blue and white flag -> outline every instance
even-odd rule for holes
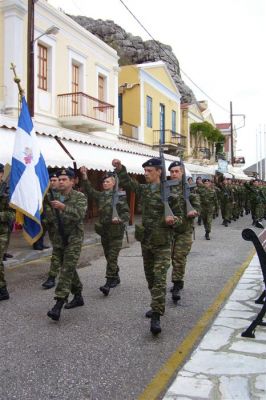
[[[25,98],[23,95],[22,100],[22,107],[18,122],[11,167],[10,182],[10,206],[23,214],[24,218],[23,227],[23,232],[25,237],[30,244],[34,243],[42,234],[41,216],[43,204],[43,199],[49,187],[49,177],[46,165],[40,150],[38,142]]]

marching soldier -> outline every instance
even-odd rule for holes
[[[264,209],[263,211],[265,200],[263,194],[260,187],[260,183],[259,179],[254,179],[248,184],[247,182],[245,185],[247,189],[247,193],[249,198],[251,210],[251,214],[253,221],[253,225],[259,228],[264,228],[264,227],[261,222],[264,216]]]
[[[205,230],[205,236],[206,240],[210,240],[210,239],[209,235],[211,231],[211,227],[216,199],[216,194],[215,190],[211,187],[211,183],[212,184],[210,179],[206,178],[207,179],[203,179],[203,183],[205,191],[202,191],[200,194],[201,214]]]
[[[184,288],[184,279],[187,256],[191,249],[194,218],[197,216],[200,209],[200,203],[199,196],[194,193],[190,193],[189,200],[194,209],[187,212],[185,199],[184,198],[182,184],[171,187],[171,194],[178,198],[178,201],[173,208],[174,215],[180,215],[180,208],[183,223],[173,228],[172,255],[171,254],[172,263],[172,276],[173,288],[171,289],[172,293],[172,298],[174,302],[180,299],[179,291]],[[181,164],[179,161],[175,161],[170,164],[168,169],[170,172],[170,176],[172,180],[182,180],[182,176],[184,172]]]
[[[55,280],[59,272],[61,262],[57,252],[53,252],[51,257],[51,261],[47,280],[41,285],[45,289],[50,289],[55,286]],[[50,176],[50,188],[44,200],[44,214],[52,210],[48,206],[48,210],[46,210],[46,204],[50,205],[48,203],[56,198],[60,199],[59,198],[59,180],[56,173],[52,173]],[[52,245],[53,246],[54,237],[55,233],[55,225],[52,223],[48,223],[46,215],[44,218],[44,225],[48,232],[49,238]]]
[[[47,314],[49,318],[58,321],[60,318],[61,311],[64,304],[67,300],[70,292],[74,295],[73,299],[64,306],[68,309],[84,305],[82,294],[82,284],[77,273],[76,269],[81,250],[84,234],[84,222],[87,206],[87,198],[81,193],[73,190],[74,174],[70,169],[63,169],[57,173],[59,181],[59,189],[60,195],[59,199],[51,200],[47,206],[47,222],[54,225],[53,248],[53,253],[60,261],[60,268],[58,282],[55,291],[55,297],[56,303],[52,309]]]
[[[102,180],[103,191],[97,191],[92,187],[87,175],[87,167],[81,167],[80,171],[82,175],[82,181],[81,183],[83,191],[88,198],[92,197],[96,200],[99,208],[99,223],[95,223],[95,230],[101,237],[101,242],[104,250],[104,254],[107,262],[106,271],[106,284],[100,287],[101,292],[106,296],[108,296],[110,289],[116,287],[120,282],[118,262],[118,258],[122,245],[125,228],[129,220],[129,208],[127,202],[126,193],[122,191],[118,191],[115,194],[116,178],[113,172],[107,173]],[[118,196],[117,206],[114,205],[114,195]],[[118,216],[113,215],[114,213],[114,207],[118,215]]]
[[[202,182],[202,177],[200,176],[199,175],[196,179],[196,187],[195,191],[199,196],[201,192],[205,190],[204,187],[203,183]],[[202,223],[202,218],[200,214],[198,217],[198,221],[197,222],[200,227]]]
[[[153,334],[157,334],[161,332],[160,317],[164,315],[165,309],[166,281],[167,270],[169,269],[171,254],[171,228],[175,223],[177,218],[170,216],[165,217],[164,210],[164,205],[161,198],[161,185],[160,180],[162,172],[162,164],[161,159],[153,158],[143,164],[146,184],[141,184],[131,179],[127,173],[125,166],[121,164],[120,160],[114,159],[112,163],[115,168],[122,186],[135,192],[141,197],[142,215],[142,225],[136,225],[135,230],[135,237],[141,244],[145,275],[151,295],[151,310],[145,315],[151,318],[151,322],[150,329]]]
[[[223,177],[220,186],[219,185],[220,189],[219,195],[220,199],[221,212],[223,220],[222,224],[226,227],[228,227],[228,223],[232,222],[231,221],[232,212],[233,206],[233,196],[228,184],[228,179],[225,177]]]
[[[4,172],[4,165],[0,163],[0,301],[9,299],[9,294],[8,292],[4,274],[4,267],[3,262],[4,254],[6,250],[9,241],[10,229],[14,221],[15,216],[15,212],[9,206],[8,188],[7,188],[6,184],[3,180]]]

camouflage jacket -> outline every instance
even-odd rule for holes
[[[59,211],[64,231],[66,237],[74,236],[78,236],[83,237],[84,225],[84,219],[86,214],[87,206],[87,200],[83,193],[78,192],[74,190],[71,190],[70,194],[64,195],[58,192],[56,194],[55,199],[60,201],[66,205],[64,211]],[[45,204],[45,212],[47,224],[52,226],[55,233],[60,235],[59,229],[59,225],[55,210],[51,207],[49,195],[48,193]]]
[[[6,234],[9,232],[13,222],[14,222],[15,216],[15,210],[9,207],[9,197],[7,192],[6,192],[1,196],[0,197],[0,234]]]
[[[176,198],[176,195],[178,200],[179,201],[174,204],[173,205],[173,210],[174,214],[182,217],[182,222],[179,226],[175,226],[174,231],[178,233],[183,233],[187,231],[192,229],[194,218],[188,218],[187,216],[186,203],[183,194],[182,186],[181,185],[179,186],[175,186],[171,187],[171,194],[173,194]],[[189,200],[192,206],[196,211],[200,212],[200,198],[198,194],[194,192],[189,195]]]
[[[215,190],[212,188],[210,188],[204,187],[205,190],[204,191],[202,190],[200,194],[200,199],[201,209],[204,210],[212,209],[216,204],[217,200],[217,196]]]
[[[89,180],[83,180],[81,183],[84,194],[89,198],[91,197],[96,200],[98,206],[99,214],[99,222],[104,225],[108,224],[112,224],[112,217],[113,209],[112,205],[113,201],[113,190],[103,191],[98,191],[93,188]],[[116,207],[119,217],[124,224],[128,223],[129,219],[129,209],[125,192],[119,192],[119,200]]]
[[[164,205],[161,199],[161,184],[141,184],[131,179],[127,173],[126,168],[122,165],[122,170],[118,173],[119,181],[123,187],[132,191],[136,193],[140,199],[142,211],[142,223],[146,230],[146,232],[151,232],[157,229],[162,228],[166,228],[170,230],[172,228],[165,223]],[[173,210],[173,204],[178,201],[173,198],[170,203],[170,206]],[[180,217],[175,224],[179,225],[181,221]],[[179,216],[182,212],[180,206],[179,208]],[[176,209],[179,207],[177,205]]]
[[[233,194],[231,190],[227,185],[221,184],[220,188],[219,197],[221,203],[224,204],[232,203],[233,201]]]
[[[247,183],[246,182],[245,186],[247,189],[247,195],[249,200],[251,204],[263,204],[265,201],[263,194],[263,193],[260,187],[256,187]]]

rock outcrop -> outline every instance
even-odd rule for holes
[[[147,62],[162,61],[166,63],[170,73],[181,94],[181,103],[191,103],[196,101],[194,94],[190,88],[183,82],[180,72],[179,63],[170,46],[159,42],[155,42],[152,40],[143,41],[141,37],[132,35],[110,20],[95,20],[91,18],[83,16],[74,16],[70,15],[70,17],[86,29],[116,50],[119,56],[119,65],[123,66],[124,65],[139,64]]]

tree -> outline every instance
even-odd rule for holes
[[[209,122],[205,121],[201,123],[192,123],[190,126],[190,133],[195,139],[195,144],[194,153],[197,159],[198,155],[199,142],[201,138],[206,138],[212,145],[213,148],[215,143],[224,143],[225,138],[222,134],[220,130],[212,126]]]

